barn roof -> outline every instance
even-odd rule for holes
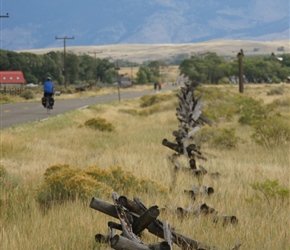
[[[23,84],[25,83],[25,79],[23,75],[22,71],[0,71],[0,84]]]

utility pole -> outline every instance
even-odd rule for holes
[[[57,37],[56,35],[55,39],[58,40],[63,40],[64,42],[64,49],[63,64],[64,81],[64,83],[65,89],[67,86],[67,78],[66,63],[66,40],[70,39],[70,40],[74,39],[74,35],[73,37],[66,37],[68,36],[62,37]]]
[[[94,51],[90,52],[87,53],[91,54],[94,54],[95,62],[95,87],[97,84],[97,62],[96,58],[97,60],[96,55],[103,52],[101,51]]]
[[[9,14],[7,12],[6,15],[0,15],[0,18],[9,18]]]
[[[238,54],[237,54],[239,65],[239,92],[242,93],[244,92],[244,88],[243,84],[244,86],[243,79],[243,63],[242,59],[244,55],[242,48]]]

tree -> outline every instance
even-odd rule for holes
[[[9,56],[8,58],[7,54],[7,51],[1,50],[0,51],[0,70],[3,71],[9,70],[10,66]]]
[[[147,75],[148,71],[146,66],[141,66],[138,71],[136,75],[136,83],[139,84],[147,84],[148,82],[148,77]]]

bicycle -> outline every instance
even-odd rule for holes
[[[47,110],[47,114],[49,114],[51,109],[53,109],[53,107],[51,103],[52,103],[51,97],[52,98],[54,97],[46,96],[45,95],[43,102],[44,109],[45,107]]]

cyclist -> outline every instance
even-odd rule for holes
[[[51,77],[47,77],[46,81],[44,83],[44,93],[43,100],[45,100],[45,97],[49,97],[50,99],[50,103],[52,109],[54,102],[53,96],[54,92],[54,85],[52,81]]]

